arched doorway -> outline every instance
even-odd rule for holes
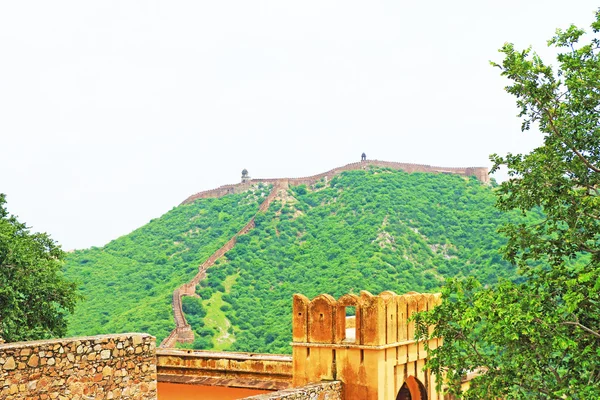
[[[396,400],[427,400],[427,392],[425,387],[419,380],[412,376],[409,376],[404,383],[400,389],[396,398]]]

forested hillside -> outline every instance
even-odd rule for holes
[[[291,299],[294,292],[311,297],[324,292],[335,296],[367,290],[377,293],[384,291],[438,291],[444,277],[474,275],[488,283],[496,282],[500,276],[513,276],[513,268],[501,259],[498,250],[505,241],[495,232],[504,222],[521,216],[503,214],[494,208],[495,198],[492,187],[456,175],[412,173],[372,167],[366,171],[350,171],[309,187],[296,185],[272,204],[267,212],[256,216],[256,228],[238,238],[236,246],[208,270],[208,276],[197,288],[200,299],[185,297],[183,303],[187,319],[196,332],[196,341],[190,347],[266,352],[290,352],[291,330]],[[69,277],[80,280],[86,300],[71,320],[71,334],[92,334],[104,332],[145,331],[157,336],[159,342],[173,327],[170,299],[174,288],[190,279],[199,265],[251,218],[269,187],[256,191],[214,199],[201,199],[189,205],[180,206],[136,231],[101,248],[79,251],[69,256],[66,270]]]
[[[497,249],[505,242],[496,232],[497,228],[511,217],[496,210],[492,189],[476,180],[452,175],[413,173],[380,169],[344,173],[326,184],[322,182],[311,188],[300,186],[292,188],[287,199],[272,204],[268,212],[256,219],[257,227],[238,241],[234,249],[227,254],[223,262],[209,270],[207,280],[201,282],[197,291],[203,299],[210,299],[215,291],[224,291],[223,280],[235,275],[235,282],[222,298],[226,302],[220,307],[232,325],[228,333],[236,335],[231,350],[270,352],[290,352],[291,298],[293,293],[302,293],[310,297],[326,292],[335,296],[367,290],[375,293],[391,290],[401,293],[413,290],[427,292],[439,290],[444,277],[474,275],[486,283],[494,283],[500,276],[510,277],[515,270],[501,259]],[[198,337],[196,347],[206,346],[205,338]],[[206,329],[198,328],[198,332],[206,336]],[[202,301],[202,305],[212,306],[211,302]]]
[[[77,281],[84,298],[69,321],[69,335],[85,335],[122,332],[150,332],[160,340],[169,334],[174,325],[171,303],[173,290],[182,283],[194,276],[197,271],[197,266],[228,240],[255,214],[262,199],[269,191],[269,187],[261,185],[243,194],[231,195],[217,199],[208,199],[191,204],[179,206],[131,233],[115,240],[103,247],[77,251],[68,255],[65,271],[68,278]]]

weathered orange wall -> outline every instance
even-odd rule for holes
[[[261,390],[234,388],[215,386],[209,386],[182,384],[158,382],[158,400],[194,400],[198,399],[207,400],[234,400],[270,392]]]
[[[220,352],[197,350],[156,349],[158,382],[185,383],[214,386],[224,386],[271,390],[278,390],[291,387],[292,381],[292,360],[291,356],[262,354],[227,352]]]
[[[318,383],[310,384],[304,386],[287,389],[276,392],[248,397],[247,397],[242,400],[305,400],[345,400],[343,399],[354,400],[351,398],[344,398],[344,391],[342,382],[338,381],[327,381]]]
[[[350,294],[342,296],[337,300],[326,294],[318,296],[312,300],[298,294],[293,297],[293,337],[294,387],[325,380],[338,380],[343,382],[345,396],[349,399],[382,400],[394,400],[403,384],[411,377],[420,381],[426,388],[429,400],[444,398],[435,389],[435,377],[423,369],[427,354],[423,343],[414,341],[415,325],[409,318],[415,312],[429,310],[439,304],[440,294],[420,294],[413,292],[400,296],[392,292],[387,291],[375,296],[363,290],[359,296]],[[347,330],[345,314],[346,307],[355,307],[355,338],[346,337]],[[428,345],[434,349],[438,344],[438,340],[431,340]]]

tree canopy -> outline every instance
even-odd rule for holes
[[[475,275],[483,282],[491,284],[503,276],[514,277],[514,267],[500,257],[497,250],[507,241],[495,233],[508,220],[522,221],[517,212],[505,213],[495,210],[493,189],[473,178],[442,174],[414,173],[378,168],[345,172],[331,179],[291,188],[255,219],[256,228],[238,238],[236,246],[209,269],[197,289],[200,298],[184,297],[183,305],[186,318],[195,331],[197,340],[190,347],[274,353],[291,352],[291,298],[298,291],[310,297],[326,292],[336,296],[365,289],[377,294],[383,290],[406,291],[438,291],[445,277]],[[254,216],[272,187],[259,184],[242,193],[205,199],[176,207],[148,224],[99,248],[80,250],[68,254],[65,269],[67,277],[81,282],[80,291],[86,297],[69,320],[69,335],[78,335],[139,331],[148,332],[161,341],[174,327],[171,303],[173,290],[196,274],[201,263],[222,246]]]
[[[345,172],[327,181],[323,180],[309,186],[294,186],[281,198],[273,202],[267,211],[256,216],[256,227],[247,234],[239,237],[235,247],[207,271],[207,279],[201,281],[197,291],[206,314],[205,325],[190,322],[196,333],[197,342],[192,345],[199,348],[211,343],[218,349],[225,339],[235,339],[228,350],[275,353],[291,353],[291,299],[294,293],[302,293],[310,298],[326,292],[336,297],[365,290],[378,293],[389,289],[401,294],[410,291],[439,291],[445,277],[474,275],[483,282],[492,284],[500,277],[513,277],[515,269],[498,255],[498,249],[507,241],[495,233],[508,220],[521,221],[519,213],[502,213],[494,208],[495,197],[491,188],[472,178],[467,179],[457,175],[410,173],[382,168],[369,168],[365,170]],[[211,321],[225,321],[226,331],[215,332],[209,340]],[[189,321],[196,321],[195,315],[184,310]]]
[[[16,217],[9,214],[5,207],[5,195],[0,194],[0,337],[7,341],[29,340],[61,336],[66,333],[66,317],[73,309],[78,298],[75,284],[65,279],[61,272],[64,253],[56,243],[45,233],[31,233],[26,225],[18,221]]]
[[[558,31],[547,43],[557,51],[557,67],[553,68],[529,49],[517,50],[513,44],[505,44],[500,51],[505,57],[500,64],[493,63],[509,81],[506,91],[515,96],[524,132],[535,126],[544,136],[543,144],[528,154],[491,155],[495,171],[502,166],[508,167],[509,179],[498,187],[497,206],[502,210],[518,210],[525,215],[542,210],[543,218],[533,223],[509,223],[501,230],[509,240],[503,250],[504,258],[518,266],[519,278],[484,287],[474,279],[449,281],[443,291],[443,304],[432,311],[417,316],[420,339],[428,338],[428,326],[435,325],[432,336],[444,337],[444,346],[430,352],[428,367],[438,374],[446,374],[449,391],[460,395],[460,380],[467,372],[479,372],[463,398],[502,398],[583,399],[600,398],[600,56],[600,12],[597,12],[589,34],[574,26]]]

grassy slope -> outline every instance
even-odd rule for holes
[[[70,320],[69,335],[80,335],[135,331],[152,333],[160,342],[174,326],[171,308],[171,297],[174,289],[194,276],[199,265],[221,246],[253,216],[263,198],[268,193],[269,187],[263,187],[255,192],[251,191],[237,195],[230,195],[220,199],[204,199],[191,204],[177,207],[126,236],[116,239],[103,247],[77,251],[68,256],[64,274],[80,283],[80,291],[85,297]]]
[[[239,274],[229,293],[221,297],[233,307],[224,313],[232,323],[237,337],[232,349],[261,352],[289,352],[292,294],[298,292],[311,297],[321,293],[329,293],[335,296],[365,290],[377,293],[389,289],[397,292],[438,290],[443,277],[474,275],[491,284],[501,276],[512,277],[513,269],[498,255],[498,248],[504,243],[495,231],[503,222],[516,217],[503,214],[494,209],[495,198],[490,187],[483,186],[478,181],[453,175],[409,174],[397,171],[376,169],[368,172],[352,171],[335,178],[328,185],[320,184],[312,190],[301,187],[293,188],[286,204],[275,202],[267,213],[257,218],[257,228],[240,238],[234,249],[225,255],[228,260],[209,270],[208,280],[202,282],[198,292],[204,299],[213,296],[215,291],[223,291],[223,281],[233,274]]]
[[[214,330],[215,331],[215,335],[212,340],[212,348],[216,350],[228,350],[235,341],[235,335],[229,331],[231,324],[221,307],[227,307],[228,305],[223,299],[223,295],[230,293],[232,287],[238,275],[236,274],[227,277],[223,282],[224,292],[216,291],[209,299],[204,300],[202,304],[206,310],[206,315],[204,318],[204,322],[205,326]]]

